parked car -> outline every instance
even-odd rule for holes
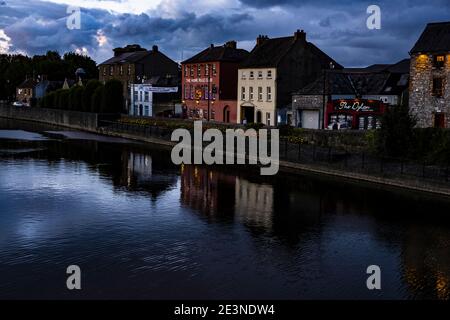
[[[331,124],[326,128],[329,130],[350,130],[351,128],[349,124],[347,123],[335,122]]]
[[[23,107],[26,105],[24,103],[17,101],[13,103],[13,106],[18,107]]]

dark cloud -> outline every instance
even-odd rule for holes
[[[0,26],[11,39],[9,51],[25,51],[30,54],[42,53],[48,50],[66,51],[84,47],[99,62],[111,55],[112,48],[136,42],[149,49],[154,43],[175,60],[186,58],[212,43],[220,44],[232,39],[240,42],[251,49],[258,34],[266,34],[272,37],[290,35],[297,29],[304,29],[308,34],[308,40],[313,42],[339,62],[347,66],[353,66],[392,62],[407,57],[409,51],[428,22],[450,20],[450,0],[400,0],[396,1],[380,0],[376,1],[382,11],[382,30],[368,30],[366,26],[367,6],[374,1],[346,0],[339,1],[326,0],[320,1],[314,0],[239,0],[242,4],[238,8],[220,11],[212,6],[211,10],[204,10],[202,14],[188,10],[188,6],[183,6],[174,14],[169,16],[158,13],[158,9],[147,14],[114,14],[105,10],[93,9],[82,9],[82,30],[70,30],[66,28],[67,6],[36,0],[23,1],[19,0],[10,0],[0,7]],[[99,47],[97,36],[99,33],[107,38],[108,42]],[[165,0],[169,3],[175,0]]]

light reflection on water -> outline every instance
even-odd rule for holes
[[[34,149],[34,152],[2,153],[0,159],[0,298],[108,298],[175,299],[198,298],[229,299],[376,299],[402,299],[413,298],[450,299],[450,259],[449,204],[443,201],[421,198],[305,177],[281,176],[264,180],[248,170],[236,172],[214,168],[186,166],[179,168],[171,165],[168,151],[135,145],[99,141],[67,140],[25,141],[0,140],[1,150]],[[65,269],[72,264],[79,264],[83,272],[83,291],[76,293],[65,290]],[[382,267],[382,292],[371,292],[366,289],[366,268],[374,263]]]

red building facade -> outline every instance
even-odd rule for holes
[[[212,45],[198,54],[182,63],[182,91],[183,103],[187,117],[191,119],[206,120],[229,123],[237,123],[237,93],[238,71],[239,63],[246,59],[249,53],[242,49],[237,49],[235,41],[231,41],[222,46],[216,47]]]

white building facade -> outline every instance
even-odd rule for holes
[[[275,125],[277,93],[276,91],[277,87],[276,84],[277,72],[277,68],[249,68],[247,69],[239,69],[238,74],[238,108],[237,117],[238,123],[261,123],[270,126]]]

